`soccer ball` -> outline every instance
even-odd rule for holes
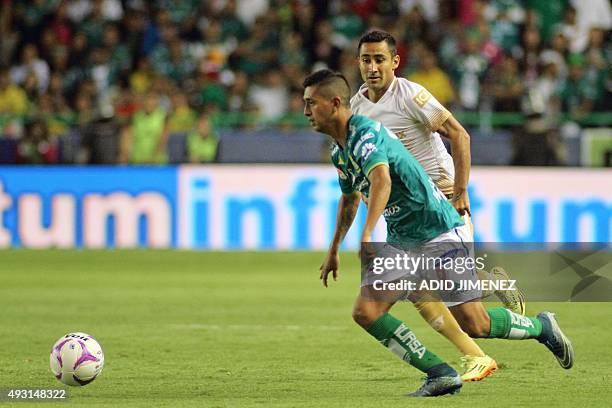
[[[67,334],[58,340],[53,346],[50,356],[50,367],[52,372],[59,381],[67,385],[74,386],[83,386],[89,384],[99,375],[103,368],[104,362],[104,356],[100,345],[94,338],[87,334],[79,332]]]

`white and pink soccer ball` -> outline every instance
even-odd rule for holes
[[[83,386],[89,384],[99,375],[103,368],[104,364],[104,355],[100,345],[94,338],[85,333],[76,332],[67,334],[58,340],[54,345],[51,351],[50,358],[50,367],[52,372],[59,381],[67,385],[74,386]]]

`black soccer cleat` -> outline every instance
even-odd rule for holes
[[[562,368],[569,369],[573,366],[574,358],[574,353],[572,344],[562,331],[557,321],[554,313],[548,312],[542,312],[537,315],[538,320],[542,323],[542,334],[538,340],[540,342],[546,346],[554,355]]]
[[[449,369],[448,372],[437,376],[428,375],[423,385],[417,390],[408,395],[412,397],[434,397],[449,394],[458,394],[463,384],[461,378],[457,372],[449,366],[443,364]],[[436,367],[443,366],[440,365]]]

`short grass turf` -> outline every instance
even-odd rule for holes
[[[576,354],[576,367],[568,371],[561,369],[551,354],[536,341],[481,340],[480,345],[499,362],[500,370],[483,382],[465,384],[459,395],[428,399],[414,399],[404,396],[421,385],[422,374],[397,359],[351,321],[351,310],[359,279],[356,255],[343,254],[339,281],[323,289],[318,277],[322,253],[242,253],[147,251],[1,251],[0,265],[0,389],[21,388],[56,388],[61,385],[49,372],[49,352],[53,342],[69,331],[84,331],[96,336],[105,351],[106,365],[100,377],[84,388],[70,388],[70,399],[57,406],[150,407],[290,407],[485,406],[612,407],[611,303],[528,303],[528,315],[547,308],[556,312],[564,330],[572,338]],[[409,325],[429,348],[457,367],[460,356],[448,342],[431,330],[408,304],[395,305],[393,313]],[[37,406],[41,403],[4,403],[0,405]]]

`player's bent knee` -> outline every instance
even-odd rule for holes
[[[352,316],[354,321],[363,328],[367,329],[385,312],[374,308],[370,308],[357,306],[353,309]]]

